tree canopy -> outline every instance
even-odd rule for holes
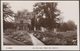
[[[40,26],[45,27],[51,30],[52,28],[53,30],[56,26],[57,21],[60,20],[59,17],[56,17],[60,15],[60,10],[57,9],[57,3],[53,2],[48,3],[50,2],[46,2],[42,3],[44,2],[38,2],[40,3],[36,3],[34,6],[33,12],[35,13],[35,19],[39,18],[39,20]]]
[[[11,9],[10,5],[8,3],[4,2],[3,5],[3,19],[5,20],[7,17],[12,16],[13,16],[14,13],[13,12]]]
[[[13,19],[12,19],[14,16],[14,14],[12,10],[11,9],[10,5],[6,2],[4,2],[3,5],[3,23],[4,29],[10,28],[14,28],[13,27],[14,24],[10,22],[10,20],[13,21]]]

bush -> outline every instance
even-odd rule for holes
[[[48,45],[73,45],[78,43],[75,41],[77,41],[77,37],[76,32],[62,32],[58,33],[50,32],[35,32],[35,34],[33,34],[33,35],[45,44]]]

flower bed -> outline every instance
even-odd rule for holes
[[[14,40],[24,43],[26,45],[32,45],[32,41],[30,37],[27,33],[28,32],[17,31],[15,32],[9,32],[5,33],[4,38],[6,36],[13,40]]]
[[[34,35],[36,38],[38,38],[40,41],[42,41],[44,44],[46,44],[46,45],[76,45],[77,44],[77,36],[76,36],[77,34],[73,34],[69,36],[69,34],[71,34],[71,32],[70,33],[69,32],[67,33],[67,32],[64,32],[62,35],[61,33],[58,33],[57,34],[53,32],[35,32]],[[72,33],[75,33],[75,32],[72,32]],[[65,35],[68,34],[68,36]]]

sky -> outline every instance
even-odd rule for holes
[[[62,13],[61,14],[62,17],[63,17],[63,21],[67,22],[68,20],[71,20],[74,21],[76,24],[79,24],[79,2],[78,1],[55,1],[55,2],[58,2],[58,6],[57,7],[58,9],[61,10]],[[39,2],[39,1],[6,1],[6,2],[8,2],[11,7],[11,9],[16,13],[19,9],[21,12],[22,10],[27,9],[30,12],[33,10],[33,6],[36,2]],[[51,1],[51,2],[54,2],[54,1]],[[5,1],[4,1],[5,2]],[[40,1],[41,2],[41,1]],[[44,1],[43,2],[44,2]]]

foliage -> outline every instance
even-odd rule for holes
[[[10,8],[11,8],[8,3],[4,2],[3,5],[3,23],[4,29],[11,28],[15,27],[14,26],[14,24],[10,22],[8,21],[10,20],[6,21],[7,18],[12,17],[13,17],[14,13],[13,12]]]
[[[75,23],[72,21],[70,20],[67,22],[68,30],[73,30],[73,31],[77,29],[77,27]]]
[[[45,45],[76,45],[77,44],[77,35],[76,35],[77,34],[77,31],[71,31],[71,32],[58,32],[58,33],[53,33],[53,32],[35,32],[33,35],[35,36],[36,38],[38,38],[39,40],[42,41]],[[75,41],[74,40],[75,40]],[[74,41],[74,42],[73,42]]]
[[[14,13],[13,12],[10,8],[11,8],[8,3],[4,2],[3,5],[3,19],[5,20],[7,17],[12,16],[13,16]]]
[[[35,19],[39,19],[40,26],[39,24],[39,26],[45,27],[49,29],[54,29],[55,26],[57,22],[57,20],[58,20],[60,19],[56,17],[60,15],[60,10],[57,9],[57,3],[51,2],[50,3],[46,2],[45,3],[41,2],[42,3],[36,3],[34,6]]]
[[[77,25],[72,21],[70,20],[67,22],[62,23],[58,29],[58,31],[75,31],[77,29]]]

